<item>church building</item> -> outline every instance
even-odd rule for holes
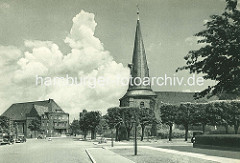
[[[151,83],[150,81],[148,85],[143,85],[143,82],[138,82],[141,81],[139,80],[144,81],[145,78],[149,78],[149,70],[142,36],[141,32],[139,16],[139,11],[138,14],[138,18],[137,20],[135,36],[133,54],[132,59],[132,63],[130,64],[129,65],[131,76],[128,89],[126,93],[123,97],[119,99],[120,103],[120,107],[139,107],[154,108],[156,114],[159,114],[159,109],[162,104],[167,103],[173,104],[177,104],[177,105],[184,102],[205,102],[209,101],[208,99],[204,98],[197,100],[194,99],[194,92],[183,92],[153,91],[151,87]]]

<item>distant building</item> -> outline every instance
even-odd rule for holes
[[[39,135],[50,137],[65,135],[67,132],[68,134],[69,126],[69,114],[64,112],[60,106],[52,99],[47,100],[31,102],[19,103],[12,104],[2,115],[7,117],[11,119],[12,124],[15,129],[11,130],[13,135],[24,135],[29,138],[31,137],[35,137]],[[41,123],[41,131],[31,131],[29,128],[29,124],[34,120],[39,120]]]

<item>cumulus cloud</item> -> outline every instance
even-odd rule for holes
[[[3,69],[8,69],[13,66],[15,66],[16,61],[18,60],[21,55],[21,51],[16,47],[12,46],[1,46],[0,44],[0,68]],[[2,72],[1,70],[0,74]]]
[[[67,112],[69,112],[72,118],[78,118],[78,114],[82,109],[95,110],[99,110],[105,113],[108,107],[119,105],[118,99],[122,97],[127,89],[127,85],[123,86],[116,82],[105,85],[98,85],[94,88],[91,88],[85,85],[68,85],[64,86],[60,85],[42,86],[36,86],[36,75],[44,77],[65,77],[67,74],[74,77],[89,77],[93,78],[104,77],[102,78],[113,80],[119,77],[129,77],[129,70],[120,63],[116,63],[108,51],[104,49],[103,43],[94,34],[97,24],[94,19],[94,14],[82,11],[72,19],[73,23],[71,30],[65,39],[65,43],[69,45],[71,49],[70,53],[64,55],[60,50],[58,45],[50,41],[28,40],[24,41],[26,51],[21,51],[17,48],[12,46],[6,47],[0,47],[1,64],[4,68],[9,69],[10,73],[5,75],[8,79],[0,88],[0,92],[7,91],[6,86],[11,86],[7,94],[0,93],[1,105],[1,112],[7,109],[5,105],[10,105],[11,103],[28,101],[41,100],[52,98]]]

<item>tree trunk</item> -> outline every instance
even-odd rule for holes
[[[188,125],[186,125],[185,128],[185,141],[189,140],[188,139]]]
[[[131,128],[127,128],[127,140],[129,141],[130,140],[130,136]]]
[[[225,127],[226,131],[226,134],[228,134],[228,125],[226,123]]]
[[[92,129],[91,132],[91,140],[95,139],[95,129]]]
[[[157,136],[157,126],[155,122],[153,125],[152,123],[151,132],[151,136]]]
[[[1,134],[3,135],[3,128],[1,127],[0,126],[1,130]]]
[[[237,134],[238,134],[238,131],[239,125],[234,125],[234,133]]]
[[[172,141],[172,126],[174,125],[170,124],[169,127],[170,127],[169,132],[169,141]]]
[[[145,126],[143,125],[140,127],[142,128],[141,141],[143,141],[144,135]]]
[[[84,135],[84,140],[86,140],[87,132],[85,130]]]
[[[202,129],[204,135],[205,133],[205,129],[206,125],[204,124],[202,124]]]

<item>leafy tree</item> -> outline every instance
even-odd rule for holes
[[[28,127],[32,132],[33,130],[36,137],[36,132],[39,131],[41,131],[41,120],[39,119],[34,119],[32,120],[31,120],[28,126]]]
[[[176,117],[176,124],[183,125],[185,129],[185,140],[186,142],[188,138],[188,134],[189,126],[193,124],[194,121],[193,120],[194,116],[193,118],[194,112],[195,110],[193,108],[193,104],[189,103],[184,103],[180,104],[180,108],[179,106],[178,109]]]
[[[234,127],[235,134],[238,134],[238,130],[240,123],[240,101],[231,101],[231,106],[228,110],[228,112],[227,110],[229,117],[228,115],[227,121],[229,125],[233,125]]]
[[[227,134],[228,132],[228,123],[227,121],[228,115],[227,111],[230,106],[229,104],[225,103],[222,101],[221,102],[217,101],[212,101],[214,102],[209,102],[207,106],[207,111],[206,109],[207,113],[208,119],[211,125],[217,126],[221,125],[225,127],[226,131]]]
[[[85,140],[89,129],[89,128],[88,124],[85,118],[81,118],[79,121],[79,126],[80,130],[84,133],[83,134]]]
[[[116,132],[115,139],[115,141],[118,141],[119,139],[119,131],[120,127],[123,122],[123,119],[120,112],[120,108],[118,107],[112,107],[114,108],[109,108],[107,111],[106,119],[108,124],[110,128],[111,129],[115,128]]]
[[[72,129],[72,133],[75,137],[79,132],[80,128],[80,124],[79,121],[74,119],[70,125],[71,131]]]
[[[156,122],[155,114],[153,109],[149,108],[141,107],[143,108],[140,108],[138,116],[138,120],[141,127],[141,141],[143,141],[144,135],[145,127],[152,124]]]
[[[209,124],[210,120],[209,114],[207,114],[206,107],[207,107],[207,103],[197,103],[195,104],[191,104],[193,105],[193,109],[194,111],[192,115],[193,117],[193,124],[196,125],[200,125],[202,126],[202,130],[204,134],[205,133],[205,129],[207,124]]]
[[[99,124],[101,119],[101,113],[98,111],[92,111],[85,113],[85,115],[83,117],[83,118],[88,126],[88,127],[91,132],[91,139],[95,139],[96,137],[96,128]]]
[[[213,125],[215,122],[215,125],[223,125],[226,129],[226,133],[228,133],[228,125],[233,126],[234,126],[235,135],[236,134],[237,134],[240,123],[240,101],[234,100],[230,101],[224,100],[220,101],[217,101],[209,103],[208,110],[212,111],[210,113],[210,115],[213,117],[210,117],[213,122]]]
[[[130,137],[130,133],[133,127],[133,122],[136,122],[137,121],[136,117],[137,119],[139,112],[139,108],[129,107],[122,107],[120,113],[121,111],[121,117],[123,118],[123,122],[125,126],[127,133],[127,139],[128,141]]]
[[[160,115],[161,119],[161,121],[164,125],[165,124],[169,126],[169,141],[173,140],[172,139],[172,129],[174,122],[175,124],[177,112],[178,110],[178,106],[170,104],[165,104],[160,107],[161,117]]]
[[[105,118],[105,114],[101,119],[99,124],[96,129],[98,134],[101,135],[105,132],[103,131],[105,131],[108,129],[108,125]]]
[[[89,128],[86,118],[84,118],[84,116],[87,112],[87,111],[85,108],[81,113],[80,111],[79,118],[79,125],[80,129],[83,133],[83,134],[85,140],[89,129]]]
[[[9,118],[5,116],[0,116],[0,123],[1,133],[3,134],[4,131],[9,129]]]
[[[197,42],[206,44],[198,50],[193,50],[189,52],[187,56],[185,56],[186,63],[187,65],[183,67],[177,69],[177,71],[185,69],[190,71],[190,73],[203,73],[205,79],[208,79],[217,81],[217,84],[213,86],[207,88],[198,94],[196,94],[196,98],[202,97],[208,94],[213,95],[226,94],[230,93],[231,94],[240,95],[240,44],[240,12],[237,8],[237,0],[226,0],[227,5],[224,12],[220,15],[213,15],[209,17],[212,19],[205,23],[206,29],[194,35],[199,38],[203,38]]]

